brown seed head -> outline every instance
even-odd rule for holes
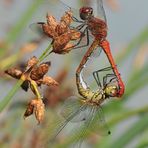
[[[13,77],[13,78],[20,79],[22,75],[22,71],[19,70],[15,68],[12,68],[5,70],[5,73]]]
[[[71,29],[70,32],[71,36],[71,40],[75,40],[80,39],[81,35],[82,35],[81,32],[74,29]]]
[[[66,34],[63,34],[55,39],[55,40],[53,44],[53,52],[60,54],[64,54],[67,53],[67,49],[66,51],[65,46],[69,43],[70,39],[70,34],[68,33],[64,33]]]
[[[53,39],[56,35],[57,37],[57,34],[54,29],[50,26],[49,26],[46,24],[42,24],[42,27],[44,32],[48,37]]]
[[[38,57],[33,56],[32,58],[28,60],[27,64],[27,68],[25,69],[29,69],[29,68],[34,66],[35,65],[39,62],[37,58]]]
[[[69,26],[72,22],[73,21],[72,18],[72,11],[70,10],[68,11],[66,11],[64,15],[61,17],[61,22],[65,22],[66,26]]]
[[[45,112],[45,107],[43,101],[40,99],[38,99],[35,106],[34,110],[35,116],[38,121],[39,124],[43,121]]]
[[[41,81],[42,84],[49,86],[58,86],[59,85],[57,81],[56,81],[52,78],[48,76],[44,76],[42,80]]]
[[[44,75],[48,72],[50,64],[52,63],[48,62],[45,62],[47,63],[43,63],[38,66],[33,68],[31,72],[30,77],[31,79],[36,81],[37,80],[42,79]]]
[[[47,14],[46,19],[47,17],[47,24],[50,28],[51,26],[54,31],[58,23],[57,22],[55,18],[54,17],[54,16]]]
[[[45,109],[44,104],[42,100],[37,98],[38,99],[34,99],[30,101],[24,114],[24,118],[25,118],[33,114],[34,111],[35,115],[35,116],[38,121],[39,124],[42,120],[43,121]]]
[[[34,106],[34,100],[30,101],[32,102],[29,102],[26,110],[24,114],[24,118],[26,118],[33,114]]]

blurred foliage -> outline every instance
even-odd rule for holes
[[[80,140],[85,139],[86,144],[91,147],[95,147],[108,148],[114,147],[121,148],[126,146],[137,138],[138,143],[137,148],[143,148],[148,146],[148,142],[146,137],[148,137],[148,104],[145,104],[145,106],[139,106],[139,108],[128,108],[126,105],[129,100],[141,90],[145,88],[148,84],[148,63],[144,63],[140,68],[131,69],[127,75],[126,92],[122,99],[120,100],[109,101],[108,103],[103,106],[106,115],[110,115],[107,123],[113,134],[117,126],[123,122],[136,117],[137,120],[130,125],[126,128],[123,129],[119,136],[113,137],[112,135],[103,137],[97,136],[96,138],[91,132],[87,132],[83,135],[83,128],[76,132],[73,132],[67,137],[63,135],[58,139],[53,147],[65,147],[70,147],[72,143],[75,143]],[[62,93],[56,94],[58,99],[60,102],[48,109],[46,113],[46,118],[43,124],[39,126],[36,124],[35,120],[30,118],[26,121],[23,120],[23,115],[27,103],[26,98],[19,100],[20,98],[14,100],[6,111],[6,107],[20,87],[23,81],[18,81],[16,85],[12,86],[12,90],[3,98],[1,98],[0,106],[1,116],[0,126],[1,130],[0,137],[0,143],[1,147],[32,147],[36,148],[41,146],[50,139],[50,135],[52,136],[53,129],[55,129],[61,124],[59,118],[56,113],[63,101],[60,98],[67,96],[67,92],[62,91]],[[21,35],[22,30],[23,30],[33,14],[34,14],[40,5],[41,0],[37,0],[32,2],[26,11],[14,25],[12,29],[4,40],[3,44],[0,43],[0,51],[1,63],[0,69],[2,74],[1,81],[6,79],[8,81],[4,81],[1,83],[6,83],[11,80],[5,78],[3,74],[3,70],[12,65],[14,65],[22,58],[23,54],[22,53],[20,57],[20,50],[14,54],[10,54],[10,57],[6,57],[10,50],[11,45],[16,44],[17,40]],[[137,53],[141,46],[148,42],[148,26],[146,26],[135,38],[128,43],[128,44],[116,58],[118,65],[125,63],[132,53]],[[68,86],[74,85],[75,81],[71,81],[69,77],[64,78],[70,80]],[[65,88],[67,84],[66,80],[61,83],[61,87]],[[40,56],[40,60],[44,60],[44,53]],[[100,126],[94,126],[93,128],[97,129]],[[70,71],[72,67],[69,67],[68,72]],[[61,94],[65,94],[65,96],[61,96]],[[45,51],[50,48],[50,45]],[[65,59],[65,65],[67,64]],[[11,52],[13,52],[13,48]]]

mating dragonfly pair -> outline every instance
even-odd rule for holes
[[[67,99],[61,113],[64,118],[65,118],[65,122],[61,125],[56,135],[70,122],[79,117],[79,121],[83,121],[85,126],[89,126],[95,119],[99,125],[100,124],[107,126],[103,122],[104,120],[102,114],[102,110],[101,106],[104,101],[109,98],[116,97],[120,98],[124,93],[124,84],[121,78],[113,58],[110,48],[109,43],[106,38],[107,36],[107,22],[102,0],[90,0],[87,2],[83,0],[84,2],[83,6],[79,10],[79,15],[78,17],[73,14],[75,10],[68,6],[64,6],[69,9],[67,10],[65,16],[61,20],[61,24],[65,25],[64,29],[60,32],[56,27],[57,25],[54,18],[48,17],[47,24],[43,22],[36,23],[41,27],[44,34],[45,34],[52,38],[53,47],[56,52],[56,47],[57,47],[58,51],[61,46],[61,50],[75,49],[87,47],[88,49],[78,67],[76,71],[76,82],[78,91],[81,97],[71,97]],[[86,65],[87,61],[92,58],[93,53],[98,47],[98,53],[103,50],[110,64],[110,66],[93,72],[93,76],[98,86],[97,91],[92,91],[88,85],[85,81],[83,77],[83,70],[88,67]],[[106,74],[103,78],[103,84],[101,84],[99,73],[106,72],[110,71],[111,69],[112,73]],[[62,39],[66,34],[68,37],[67,41],[60,40],[60,46],[57,46],[57,38],[62,36]],[[51,25],[50,22],[52,22],[55,30],[57,30],[56,35],[50,30],[52,29],[47,27]],[[73,44],[69,44],[69,41],[74,41]],[[76,38],[75,33],[80,33]],[[72,25],[73,22],[78,25]],[[54,39],[54,34],[56,37]],[[84,37],[86,42],[84,42]]]

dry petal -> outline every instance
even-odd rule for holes
[[[57,86],[58,84],[59,83],[52,78],[48,76],[44,76],[43,79],[42,81],[41,79],[41,83],[46,85],[49,86]]]
[[[40,99],[38,99],[35,106],[34,110],[36,119],[37,119],[39,124],[43,121],[44,117],[45,110],[45,106],[42,100]]]
[[[68,11],[64,12],[66,13],[61,17],[61,22],[65,22],[66,25],[69,26],[73,20],[72,19],[72,11],[70,10]]]
[[[5,73],[13,77],[13,78],[20,79],[21,75],[22,75],[22,71],[15,68],[12,68],[5,70]]]
[[[44,104],[42,100],[37,98],[38,99],[34,99],[30,101],[24,114],[24,118],[25,118],[33,114],[34,111],[35,115],[35,116],[38,121],[39,124],[42,120],[43,121],[45,109]]]
[[[55,39],[54,43],[53,44],[53,52],[60,54],[61,54],[65,53],[65,49],[64,51],[65,46],[69,43],[70,39],[70,34],[68,33],[64,33],[66,34],[63,34]]]
[[[33,56],[30,60],[28,60],[27,64],[27,68],[28,70],[31,66],[32,67],[38,63],[38,61],[37,57]]]
[[[35,103],[36,105],[36,100],[31,100],[28,104],[27,108],[24,114],[24,118],[28,117],[33,114],[34,108]]]
[[[53,38],[56,36],[57,36],[57,34],[54,29],[46,24],[42,24],[42,27],[44,32],[48,37]]]
[[[68,26],[63,22],[59,23],[56,27],[55,31],[56,31],[58,35],[58,36],[64,34],[64,33],[69,31],[70,30]]]
[[[70,30],[71,36],[71,40],[75,40],[80,39],[81,35],[82,35],[81,32],[78,31],[74,29],[72,29]]]
[[[48,72],[49,68],[49,66],[52,64],[49,62],[45,62],[47,63],[43,63],[39,65],[39,66],[32,69],[30,76],[31,79],[36,81],[37,80],[42,79],[44,75]]]
[[[63,50],[63,54],[69,53],[72,49],[74,46],[74,44],[72,43],[68,43]]]
[[[55,18],[54,17],[54,16],[47,14],[46,19],[47,17],[47,25],[52,27],[52,28],[54,31],[56,27],[58,23],[57,23]]]

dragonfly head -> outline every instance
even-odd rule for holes
[[[106,96],[111,97],[116,97],[118,93],[118,87],[115,85],[108,85],[106,86],[104,91],[105,91]]]
[[[81,9],[80,7],[79,14],[80,12],[80,17],[82,20],[86,20],[93,16],[93,8],[89,7],[82,7]]]

